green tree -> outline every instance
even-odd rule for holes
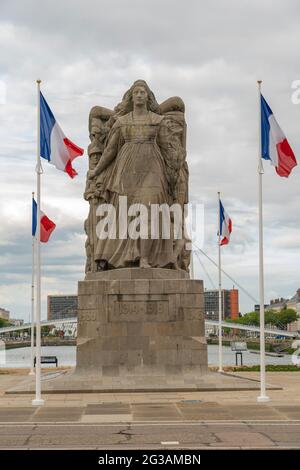
[[[292,309],[290,309],[284,308],[286,309],[282,309],[278,314],[278,321],[280,325],[286,326],[290,323],[291,323],[297,320],[298,316],[296,311]]]
[[[11,326],[11,323],[8,321],[2,318],[0,318],[0,328],[4,327],[8,327]]]
[[[51,326],[47,325],[45,325],[41,327],[41,332],[43,336],[45,336],[49,335],[49,334],[51,330]]]
[[[273,325],[278,326],[278,313],[277,313],[273,310],[267,310],[265,313],[265,324],[269,324]]]
[[[245,325],[249,325],[258,326],[259,324],[259,313],[257,312],[250,312],[243,315],[243,316],[237,319],[236,320],[237,323],[240,323]]]
[[[286,327],[290,323],[296,321],[298,317],[296,310],[284,308],[279,313],[273,310],[269,310],[265,311],[265,323],[266,325],[270,324],[280,328]],[[238,318],[234,320],[235,323],[239,323],[244,325],[248,325],[259,326],[260,322],[260,316],[259,312],[249,312]],[[225,321],[231,321],[229,318]]]

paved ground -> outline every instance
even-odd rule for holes
[[[40,424],[0,425],[0,449],[99,449],[103,450],[116,449],[247,449],[300,449],[300,423],[295,425],[260,423],[262,424],[224,423],[198,423],[176,422],[178,423],[140,424],[127,423],[121,424],[82,424],[58,425]]]
[[[234,391],[259,390],[260,385],[258,380],[246,378],[236,374],[215,372],[199,377],[187,377],[183,380],[175,375],[162,377],[158,376],[141,376],[115,377],[107,376],[100,379],[93,376],[85,376],[74,374],[74,368],[67,372],[61,371],[50,372],[43,374],[42,388],[45,394],[72,394],[101,393],[130,393],[135,392],[148,393],[154,390],[157,392],[182,392],[187,391],[191,392],[196,391],[200,392],[221,391]],[[7,391],[6,394],[32,394],[35,390],[35,377],[27,375],[21,382]],[[268,389],[277,389],[282,390],[281,386],[273,386],[268,383]]]
[[[112,394],[108,393],[44,395],[45,405],[41,407],[32,407],[30,395],[4,395],[5,390],[9,389],[24,379],[24,375],[19,374],[0,375],[0,448],[44,448],[143,449],[174,448],[178,449],[261,448],[265,449],[274,448],[300,448],[300,373],[269,373],[267,378],[270,384],[283,386],[284,390],[273,390],[269,392],[271,402],[259,405],[256,401],[257,391],[231,392],[127,393]],[[256,379],[258,374],[249,373],[244,375]]]

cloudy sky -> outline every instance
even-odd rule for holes
[[[88,145],[88,112],[96,104],[112,108],[118,103],[125,90],[138,78],[146,79],[160,102],[171,96],[178,95],[185,101],[188,130],[188,161],[190,169],[190,201],[205,204],[204,244],[203,248],[212,258],[217,259],[216,233],[217,225],[217,191],[221,191],[224,204],[234,223],[232,243],[222,249],[224,269],[251,293],[254,298],[258,298],[258,283],[257,138],[258,134],[257,79],[263,79],[263,92],[288,138],[296,156],[300,161],[300,106],[292,103],[292,82],[300,78],[298,45],[300,40],[300,5],[297,0],[275,1],[264,0],[222,1],[124,0],[54,0],[42,2],[35,0],[0,0],[0,183],[1,199],[0,250],[0,306],[10,309],[12,317],[28,320],[30,309],[31,259],[31,193],[35,188],[36,96],[35,79],[41,78],[43,91],[58,121],[68,137],[84,148]],[[73,163],[80,175],[74,180],[45,162],[42,180],[42,208],[58,224],[50,242],[42,246],[43,298],[43,318],[46,314],[46,298],[48,293],[76,293],[77,283],[84,275],[84,242],[83,223],[89,207],[82,197],[88,161],[86,155]],[[277,177],[274,170],[267,162],[264,178],[265,262],[265,300],[278,296],[289,297],[300,287],[300,212],[299,189],[300,167],[296,168],[288,180]],[[211,282],[195,256],[195,274],[204,280],[207,288],[211,288]],[[253,302],[249,296],[240,293],[241,312],[252,310]],[[213,283],[217,285],[217,273],[214,266],[202,259]],[[224,286],[230,288],[233,283],[225,278]]]

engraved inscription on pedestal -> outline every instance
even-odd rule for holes
[[[149,295],[146,301],[142,294],[138,294],[129,296],[123,295],[118,296],[118,300],[110,299],[109,308],[109,322],[120,322],[124,321],[128,322],[155,321],[163,321],[167,320],[169,312],[169,304],[167,295],[161,295],[161,299],[157,300],[155,295]]]

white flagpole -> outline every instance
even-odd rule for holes
[[[31,366],[30,370],[29,375],[35,375],[34,368],[34,329],[35,323],[34,312],[35,314],[34,305],[34,295],[35,267],[35,235],[32,235],[32,274],[31,295]],[[32,194],[32,207],[33,205],[34,195],[34,191]]]
[[[40,211],[41,175],[42,171],[40,157],[40,86],[41,80],[37,80],[37,111],[38,109],[37,118],[37,163],[36,167],[37,179],[37,220],[36,243],[36,372],[35,370],[36,378],[36,393],[35,398],[32,402],[32,405],[39,406],[44,404],[44,401],[41,397],[41,328],[40,324],[41,316],[41,271],[40,248]]]
[[[265,402],[269,401],[269,397],[266,394],[265,361],[265,323],[264,300],[264,267],[263,244],[263,204],[262,183],[263,169],[261,145],[261,85],[262,81],[258,79],[258,95],[259,117],[259,132],[258,145],[259,143],[258,152],[258,181],[259,203],[259,289],[260,311],[260,388],[260,394],[257,398],[257,402]]]
[[[218,265],[219,277],[218,275],[219,281],[218,280],[219,290],[219,367],[218,372],[223,372],[222,357],[222,284],[221,261],[221,243],[220,245],[221,237],[221,224],[220,220],[221,216],[220,211],[220,192],[218,192]]]

